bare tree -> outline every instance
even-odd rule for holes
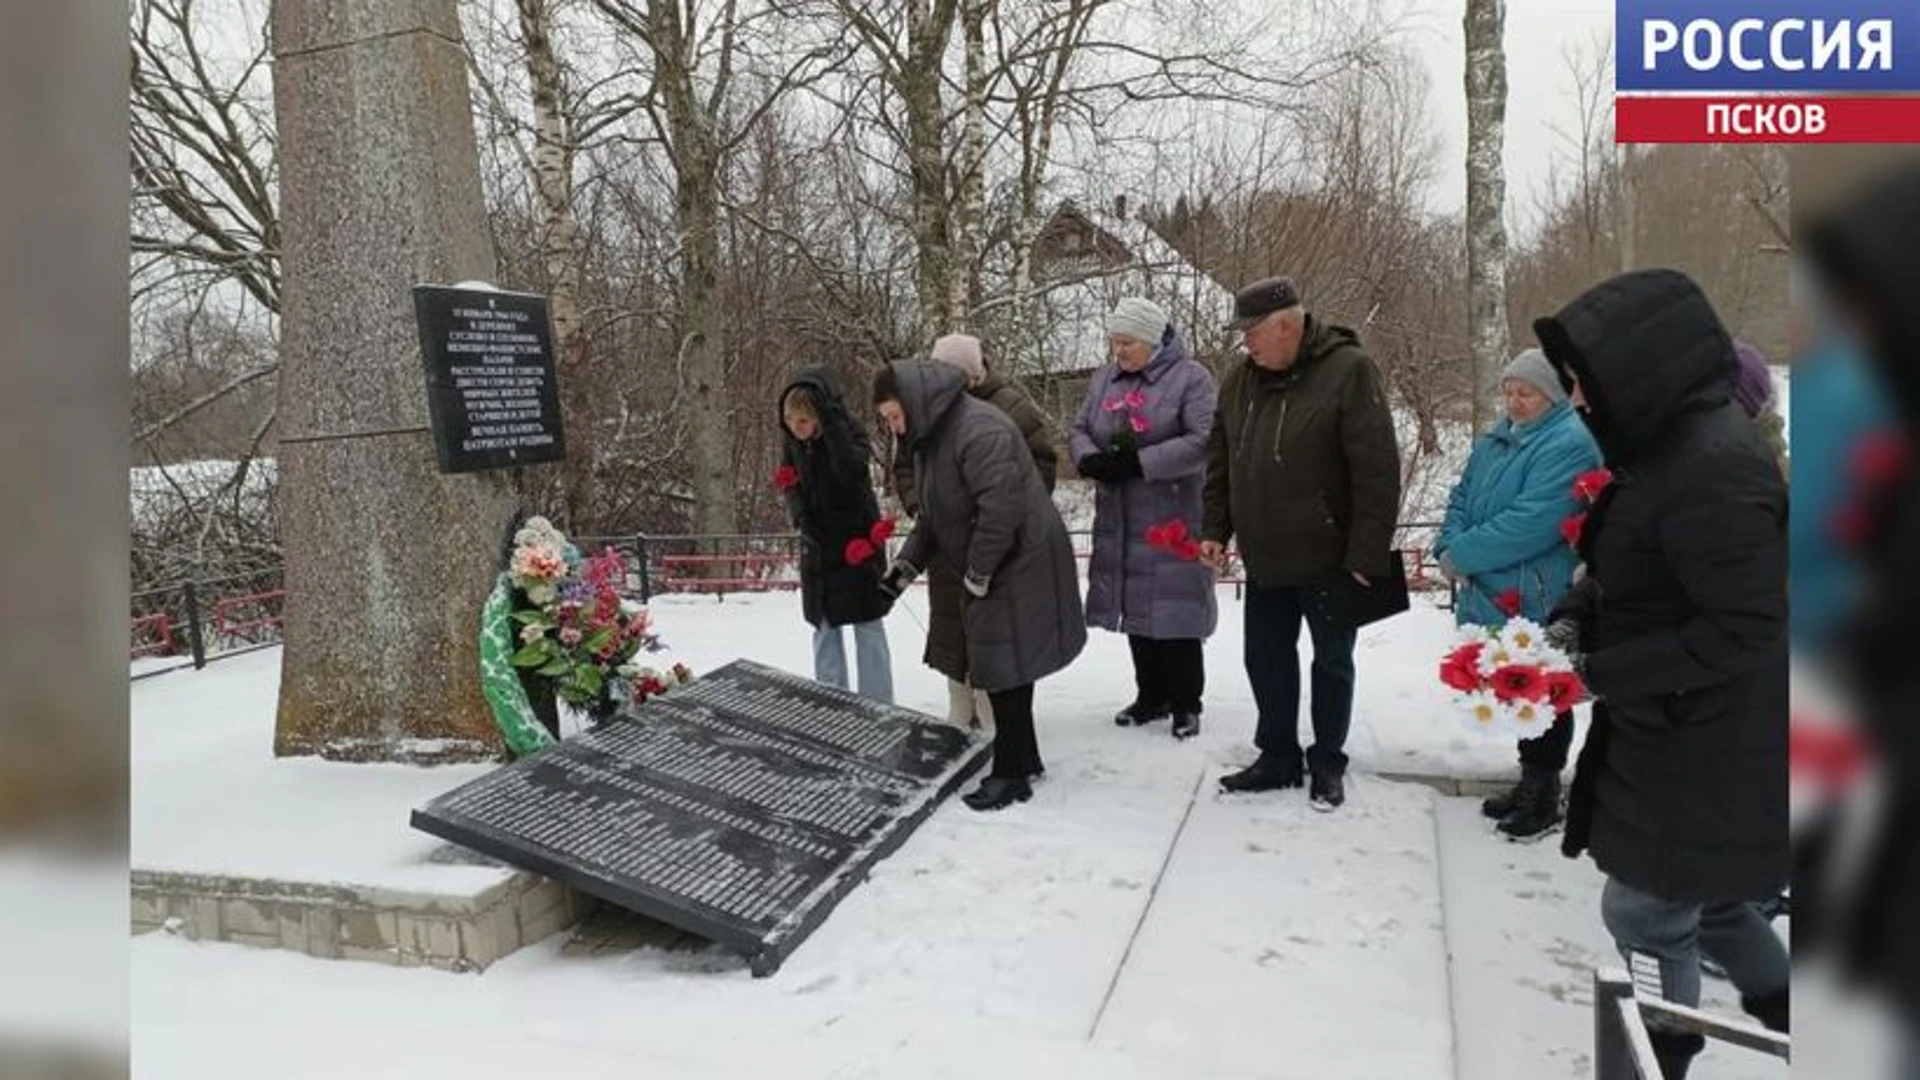
[[[193,0],[135,0],[131,7],[130,126],[135,301],[170,285],[201,289],[226,282],[235,285],[269,314],[280,308],[279,232],[272,119],[265,85],[267,52],[264,36],[235,62],[222,62],[207,45],[210,30]]]
[[[1474,373],[1472,422],[1476,431],[1486,423],[1488,375],[1508,358],[1506,291],[1507,236],[1504,223],[1505,193],[1503,154],[1507,85],[1503,39],[1505,0],[1467,0],[1463,24],[1465,33],[1465,87],[1468,114],[1466,246],[1467,250],[1469,327],[1473,342]]]

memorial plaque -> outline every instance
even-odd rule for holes
[[[739,950],[749,957],[755,975],[771,974],[859,880],[990,756],[989,746],[936,719],[743,660],[448,793],[413,811],[412,826]]]
[[[441,473],[460,473],[562,460],[565,454],[551,332],[546,297],[492,290],[419,285],[412,289],[426,375],[430,419]]]

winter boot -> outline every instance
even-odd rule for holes
[[[1311,777],[1310,794],[1310,807],[1316,811],[1324,813],[1331,812],[1344,804],[1345,798],[1344,778],[1342,773],[1329,770],[1314,770]]]
[[[1482,804],[1483,815],[1496,821],[1504,819],[1515,810],[1520,786],[1517,784],[1503,792],[1486,798]]]
[[[1705,1036],[1695,1033],[1683,1033],[1660,1030],[1650,1030],[1649,1037],[1664,1080],[1685,1080],[1693,1058],[1704,1049]]]
[[[1137,700],[1118,712],[1114,718],[1115,725],[1123,727],[1147,725],[1168,718],[1172,713],[1168,705],[1148,703]]]
[[[1542,766],[1525,766],[1520,784],[1516,787],[1514,809],[1496,826],[1499,832],[1514,841],[1530,841],[1539,839],[1554,832],[1562,823],[1560,775],[1558,771]]]
[[[1031,798],[1032,792],[1029,782],[1024,778],[988,777],[972,792],[963,797],[963,802],[971,809],[981,812],[998,810],[1019,802],[1024,802]]]
[[[1197,736],[1200,731],[1200,710],[1196,708],[1184,708],[1173,711],[1172,717],[1171,734],[1177,740],[1185,740]]]
[[[1304,780],[1303,764],[1297,758],[1289,762],[1262,754],[1254,763],[1246,768],[1222,777],[1219,781],[1219,788],[1224,793],[1250,793],[1302,787]]]
[[[1742,1006],[1744,1011],[1759,1021],[1769,1030],[1784,1034],[1789,1033],[1789,1015],[1790,985],[1768,994],[1742,997]]]

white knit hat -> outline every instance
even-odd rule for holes
[[[985,377],[981,343],[977,337],[964,334],[949,334],[934,341],[929,358],[957,369],[966,376],[969,384],[977,382]]]
[[[1109,335],[1129,337],[1152,346],[1158,346],[1170,321],[1164,309],[1146,298],[1129,297],[1121,300],[1107,317],[1106,326]]]

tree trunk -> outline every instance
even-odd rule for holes
[[[909,174],[913,189],[913,217],[917,256],[917,289],[922,326],[931,332],[952,325],[950,284],[953,258],[949,216],[949,197],[944,162],[944,134],[939,68],[923,67],[912,73],[904,87],[907,115]]]
[[[987,78],[985,59],[985,25],[993,0],[962,0],[961,18],[965,48],[965,107],[961,161],[961,201],[954,227],[954,244],[950,271],[947,328],[957,333],[968,329],[972,307],[974,283],[978,268],[985,213],[984,158],[984,119]]]
[[[274,752],[352,760],[434,761],[485,758],[499,753],[500,739],[481,691],[477,622],[515,495],[504,472],[440,475],[430,434],[410,286],[495,277],[455,0],[424,0],[404,6],[325,0],[274,4],[272,23],[285,282],[278,411],[279,515],[285,561],[285,641]]]
[[[532,157],[534,187],[542,213],[542,253],[548,275],[549,305],[559,369],[563,428],[569,434],[567,460],[561,465],[566,519],[575,535],[590,530],[596,442],[591,431],[591,389],[586,370],[588,346],[580,300],[579,229],[573,207],[573,141],[565,105],[563,73],[552,46],[549,0],[516,0],[530,83],[535,142]]]
[[[1619,145],[1618,169],[1619,173],[1618,188],[1619,218],[1617,226],[1618,236],[1619,271],[1625,273],[1634,270],[1637,264],[1637,207],[1636,174],[1634,166],[1635,152],[1633,144]]]
[[[1466,165],[1467,210],[1468,320],[1472,355],[1472,422],[1476,434],[1488,426],[1491,376],[1507,361],[1509,351],[1506,288],[1507,239],[1503,221],[1504,199],[1503,150],[1507,87],[1503,42],[1504,0],[1468,0],[1463,22],[1465,42],[1465,88],[1468,118]]]
[[[656,83],[665,106],[675,177],[676,228],[680,239],[680,272],[679,292],[685,384],[689,391],[695,532],[727,535],[736,531],[732,419],[727,384],[726,328],[720,288],[720,146],[714,118],[702,107],[694,79],[694,44],[685,38],[679,4],[673,0],[652,0],[649,6],[649,31],[656,59]]]

